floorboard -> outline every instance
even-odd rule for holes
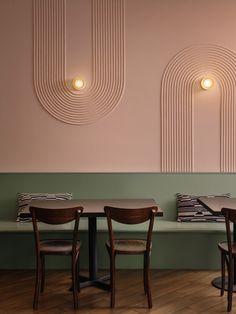
[[[116,308],[112,310],[109,307],[109,292],[104,291],[93,287],[82,289],[79,295],[79,309],[74,312],[72,296],[68,289],[71,283],[70,273],[66,271],[48,271],[46,274],[46,286],[45,291],[41,296],[38,311],[32,310],[32,304],[34,285],[34,271],[0,271],[0,314],[43,314],[47,313],[54,314],[68,314],[72,313],[89,314],[142,314],[146,313],[157,314],[174,314],[227,313],[226,309],[227,305],[226,299],[227,294],[220,298],[220,291],[211,286],[211,280],[220,274],[215,271],[191,271],[155,270],[151,271],[152,287],[153,307],[150,311],[147,307],[147,301],[143,292],[142,277],[142,271],[136,270],[117,270]],[[232,313],[236,312],[236,296],[234,296]]]

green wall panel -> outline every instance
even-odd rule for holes
[[[74,198],[154,198],[160,205],[165,213],[163,219],[170,220],[176,220],[176,210],[175,193],[180,192],[201,195],[212,193],[224,193],[229,192],[235,197],[236,174],[175,174],[153,173],[0,173],[0,220],[15,219],[16,215],[16,200],[18,192],[72,192]],[[193,233],[155,233],[153,240],[153,253],[151,266],[155,268],[190,269],[202,269],[219,268],[219,253],[216,245],[222,238],[221,234]],[[22,234],[17,233],[13,234],[0,233],[0,245],[1,249],[0,264],[0,269],[17,268],[34,268],[34,252],[32,234],[28,233]],[[98,242],[99,267],[108,268],[108,259],[104,244],[108,235],[100,231]],[[141,267],[142,260],[127,258],[118,260],[118,268]],[[86,269],[88,264],[87,245],[87,235],[85,231],[82,235],[84,245],[81,256],[81,267]],[[63,268],[68,266],[67,261],[61,261],[52,259],[48,261],[48,266],[52,268]]]
[[[160,204],[164,211],[164,219],[171,220],[175,220],[176,214],[175,194],[179,192],[196,194],[223,193],[229,192],[233,195],[236,195],[236,174],[174,174],[152,173],[2,173],[0,176],[0,219],[14,218],[16,214],[16,198],[18,192],[72,192],[74,198],[153,198]]]

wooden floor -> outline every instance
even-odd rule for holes
[[[221,298],[219,290],[211,286],[211,281],[214,277],[219,275],[219,272],[199,271],[166,271],[156,270],[151,272],[152,284],[153,308],[148,311],[146,298],[142,289],[142,272],[138,270],[132,271],[117,271],[117,295],[116,308],[112,310],[109,307],[109,292],[104,291],[93,287],[83,289],[79,295],[79,308],[75,313],[87,314],[140,314],[144,313],[167,314],[176,313],[180,314],[211,313],[226,313],[226,294]],[[73,307],[72,294],[68,291],[71,281],[69,272],[63,271],[51,271],[46,273],[46,287],[45,291],[41,296],[38,311],[32,310],[32,302],[34,286],[34,272],[30,271],[0,271],[0,314],[17,314],[48,313],[53,314],[74,313]],[[233,301],[233,309],[232,313],[236,313],[236,295]]]

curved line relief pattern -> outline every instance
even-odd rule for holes
[[[220,87],[220,111],[220,172],[236,172],[236,119],[235,97],[236,83],[236,55],[233,51],[218,45],[206,45],[192,46],[184,49],[175,55],[168,64],[163,74],[161,88],[161,148],[162,153],[161,158],[161,167],[163,172],[193,172],[194,168],[193,115],[193,87],[196,80],[205,75],[209,74],[216,79]]]
[[[37,96],[44,108],[53,116],[59,120],[71,124],[89,124],[94,122],[110,113],[117,105],[121,98],[124,90],[125,74],[125,58],[124,9],[124,0],[92,0],[92,81],[90,86],[86,90],[82,90],[78,93],[70,89],[66,83],[66,54],[65,50],[66,42],[66,0],[34,0],[34,84]]]

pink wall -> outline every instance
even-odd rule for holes
[[[0,121],[1,150],[0,157],[0,172],[157,172],[161,171],[161,105],[160,96],[162,75],[171,59],[180,51],[189,46],[199,44],[216,44],[235,52],[236,48],[235,32],[236,26],[236,1],[202,0],[197,1],[183,0],[125,0],[125,77],[123,94],[112,111],[90,124],[76,125],[62,122],[46,111],[36,95],[33,79],[33,0],[6,0],[0,2],[0,36],[1,40],[0,59],[1,66],[0,105],[1,110]],[[193,172],[220,172],[220,112],[219,87],[216,83],[215,89],[209,93],[196,88],[194,92],[194,139]],[[87,0],[66,0],[66,80],[80,74],[85,78],[88,88],[92,82],[91,3]]]

